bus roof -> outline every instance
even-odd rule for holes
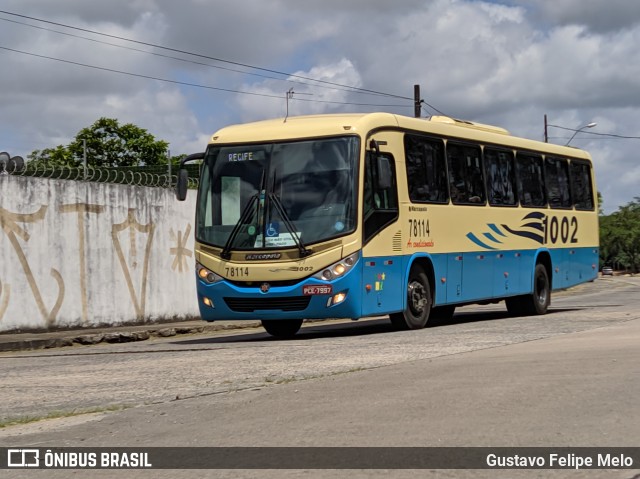
[[[488,144],[576,158],[590,159],[589,154],[584,150],[513,136],[504,128],[442,116],[434,116],[430,118],[415,118],[387,113],[369,113],[367,114],[328,114],[290,117],[229,126],[218,131],[211,137],[210,144],[228,144],[264,142],[333,136],[357,133],[365,136],[372,131],[388,129],[409,131]]]

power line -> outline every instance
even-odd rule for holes
[[[44,23],[75,30],[142,45],[182,54],[189,55],[210,60],[256,70],[303,80],[349,89],[355,91],[406,100],[413,100],[413,98],[361,88],[313,78],[279,71],[277,70],[260,67],[240,62],[232,61],[206,55],[142,41],[136,40],[83,28],[37,18],[29,16],[6,11],[0,9],[0,13]]]
[[[12,23],[36,29],[83,40],[96,43],[136,52],[193,64],[246,75],[309,86],[340,91],[346,91],[354,93],[365,94],[364,92],[353,91],[352,89],[339,87],[335,87],[324,85],[315,85],[311,83],[289,79],[284,79],[262,74],[206,63],[179,57],[140,49],[117,44],[90,38],[70,33],[18,21],[0,17],[1,21]]]
[[[640,136],[627,136],[615,134],[600,133],[594,132],[589,131],[589,132],[584,131],[582,132],[588,135],[593,135],[609,137],[621,139],[640,139]],[[560,126],[551,124],[548,124],[547,126],[556,128],[569,131],[577,132],[583,129],[574,129]]]
[[[282,99],[282,95],[277,95],[261,93],[231,89],[199,84],[168,79],[141,74],[128,72],[79,62],[52,57],[0,46],[0,49],[12,52],[35,57],[92,69],[152,80],[168,83],[206,89],[225,92],[263,97],[269,98]],[[320,103],[326,103],[346,105],[365,106],[396,107],[411,107],[411,105],[383,105],[363,103],[341,102],[334,101],[314,100],[296,99],[296,101],[308,101]]]
[[[445,116],[449,116],[447,115],[438,109],[431,105],[425,101],[424,100],[420,100],[420,106],[427,114],[431,114],[430,113],[424,106],[425,105],[433,110],[439,114]]]
[[[35,57],[88,68],[114,73],[164,82],[183,85],[220,91],[259,96],[277,98],[281,98],[280,96],[251,92],[229,89],[198,84],[167,79],[129,72],[77,62],[23,51],[6,47],[0,46],[0,49],[12,52]]]
[[[605,141],[610,140],[633,139],[640,139],[640,137],[621,137],[614,135],[600,134],[605,137],[582,137],[578,136],[572,139],[575,141],[579,140],[588,141],[593,141],[600,140]],[[571,137],[550,136],[547,138],[550,140],[567,140]],[[589,134],[595,134],[594,132]]]

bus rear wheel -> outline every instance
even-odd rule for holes
[[[282,339],[289,339],[294,337],[301,327],[303,320],[301,319],[294,319],[290,320],[261,320],[263,328],[272,336]]]
[[[400,330],[408,330],[421,329],[425,327],[429,318],[432,304],[431,290],[429,280],[423,268],[418,265],[413,265],[410,271],[409,278],[407,284],[407,305],[403,312],[391,314],[390,317],[391,322],[395,329]]]
[[[534,272],[533,293],[528,295],[520,296],[511,298],[507,298],[506,302],[508,313],[518,316],[542,315],[547,313],[551,297],[551,288],[546,267],[540,263],[536,265]]]

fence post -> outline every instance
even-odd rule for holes
[[[86,143],[86,139],[83,139],[83,162],[84,178],[85,182],[87,179],[87,158]]]
[[[168,185],[170,189],[172,185],[172,173],[171,156],[169,148],[167,151],[168,169]]]

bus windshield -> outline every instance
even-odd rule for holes
[[[356,228],[357,161],[359,153],[359,139],[354,136],[290,142],[209,147],[203,164],[198,198],[196,238],[201,242],[230,250],[248,250],[302,247],[350,233]]]

